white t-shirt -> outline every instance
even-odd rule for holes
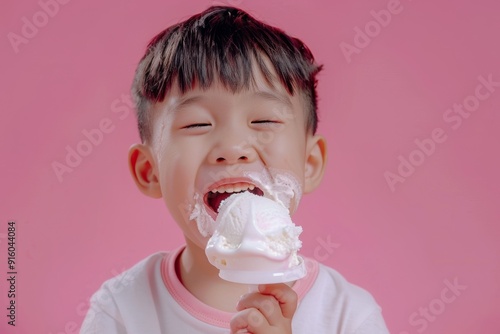
[[[91,298],[91,305],[79,333],[134,334],[186,333],[192,334],[229,333],[229,323],[234,313],[221,311],[204,304],[193,296],[182,284],[176,275],[175,266],[176,259],[182,251],[183,247],[171,252],[153,254],[123,273],[105,282],[102,286]],[[384,334],[389,333],[382,317],[380,308],[368,292],[348,282],[337,272],[311,259],[305,259],[308,271],[307,276],[297,281],[293,286],[299,298],[299,304],[292,321],[293,333],[307,333]]]

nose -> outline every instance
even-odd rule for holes
[[[232,131],[232,133],[227,133],[221,136],[210,152],[209,157],[210,164],[226,164],[247,163],[255,161],[257,154],[253,146],[249,136],[245,135],[242,133],[234,133],[238,131]]]

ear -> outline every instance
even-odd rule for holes
[[[326,141],[321,135],[315,135],[310,137],[307,144],[305,172],[305,177],[304,192],[307,193],[312,192],[320,183],[323,177],[326,166],[327,152],[326,145]]]
[[[140,191],[146,195],[155,198],[159,198],[162,196],[159,182],[155,166],[155,162],[149,146],[142,144],[135,144],[130,147],[128,156],[129,168],[135,182]]]

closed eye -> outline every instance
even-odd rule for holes
[[[280,121],[272,120],[258,120],[250,122],[253,124],[264,124],[268,123],[277,124],[281,123]]]
[[[204,127],[208,126],[212,126],[211,125],[210,123],[193,123],[195,124],[191,124],[183,127],[183,129],[196,128]]]

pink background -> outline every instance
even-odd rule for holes
[[[304,199],[294,221],[304,227],[303,252],[337,269],[351,281],[368,289],[381,305],[391,333],[500,333],[500,223],[500,158],[500,86],[480,103],[479,107],[455,129],[443,119],[447,109],[471,99],[481,76],[500,82],[499,8],[498,1],[401,1],[398,13],[378,32],[371,11],[386,9],[390,1],[304,1],[226,0],[306,41],[324,68],[319,80],[321,131],[329,142],[329,165],[322,187]],[[50,17],[39,13],[44,7],[37,1],[4,0],[1,7],[1,100],[0,149],[2,178],[0,195],[1,333],[76,333],[85,313],[88,299],[101,283],[155,251],[172,249],[183,242],[180,234],[163,204],[141,195],[130,178],[126,161],[128,147],[138,139],[133,112],[121,98],[128,95],[133,72],[150,38],[164,28],[221,1],[67,1]],[[17,327],[6,326],[6,236],[8,219],[17,221],[18,269]],[[109,119],[111,129],[81,162],[59,180],[51,166],[55,161],[65,163],[66,147],[76,148],[85,138],[82,131],[97,128],[102,120]],[[399,155],[422,164],[392,190],[383,176],[386,171],[398,173]],[[442,128],[446,137],[422,163],[414,141],[429,138],[435,128]],[[340,48],[342,42],[354,45],[355,27],[364,30],[367,23],[371,32],[370,42],[347,60]],[[40,26],[36,32],[24,30],[29,37],[15,49],[9,40],[9,32],[22,36],[24,22],[34,22]],[[440,292],[456,279],[463,288],[451,303],[443,303]],[[428,307],[436,315],[428,321],[418,313]]]

